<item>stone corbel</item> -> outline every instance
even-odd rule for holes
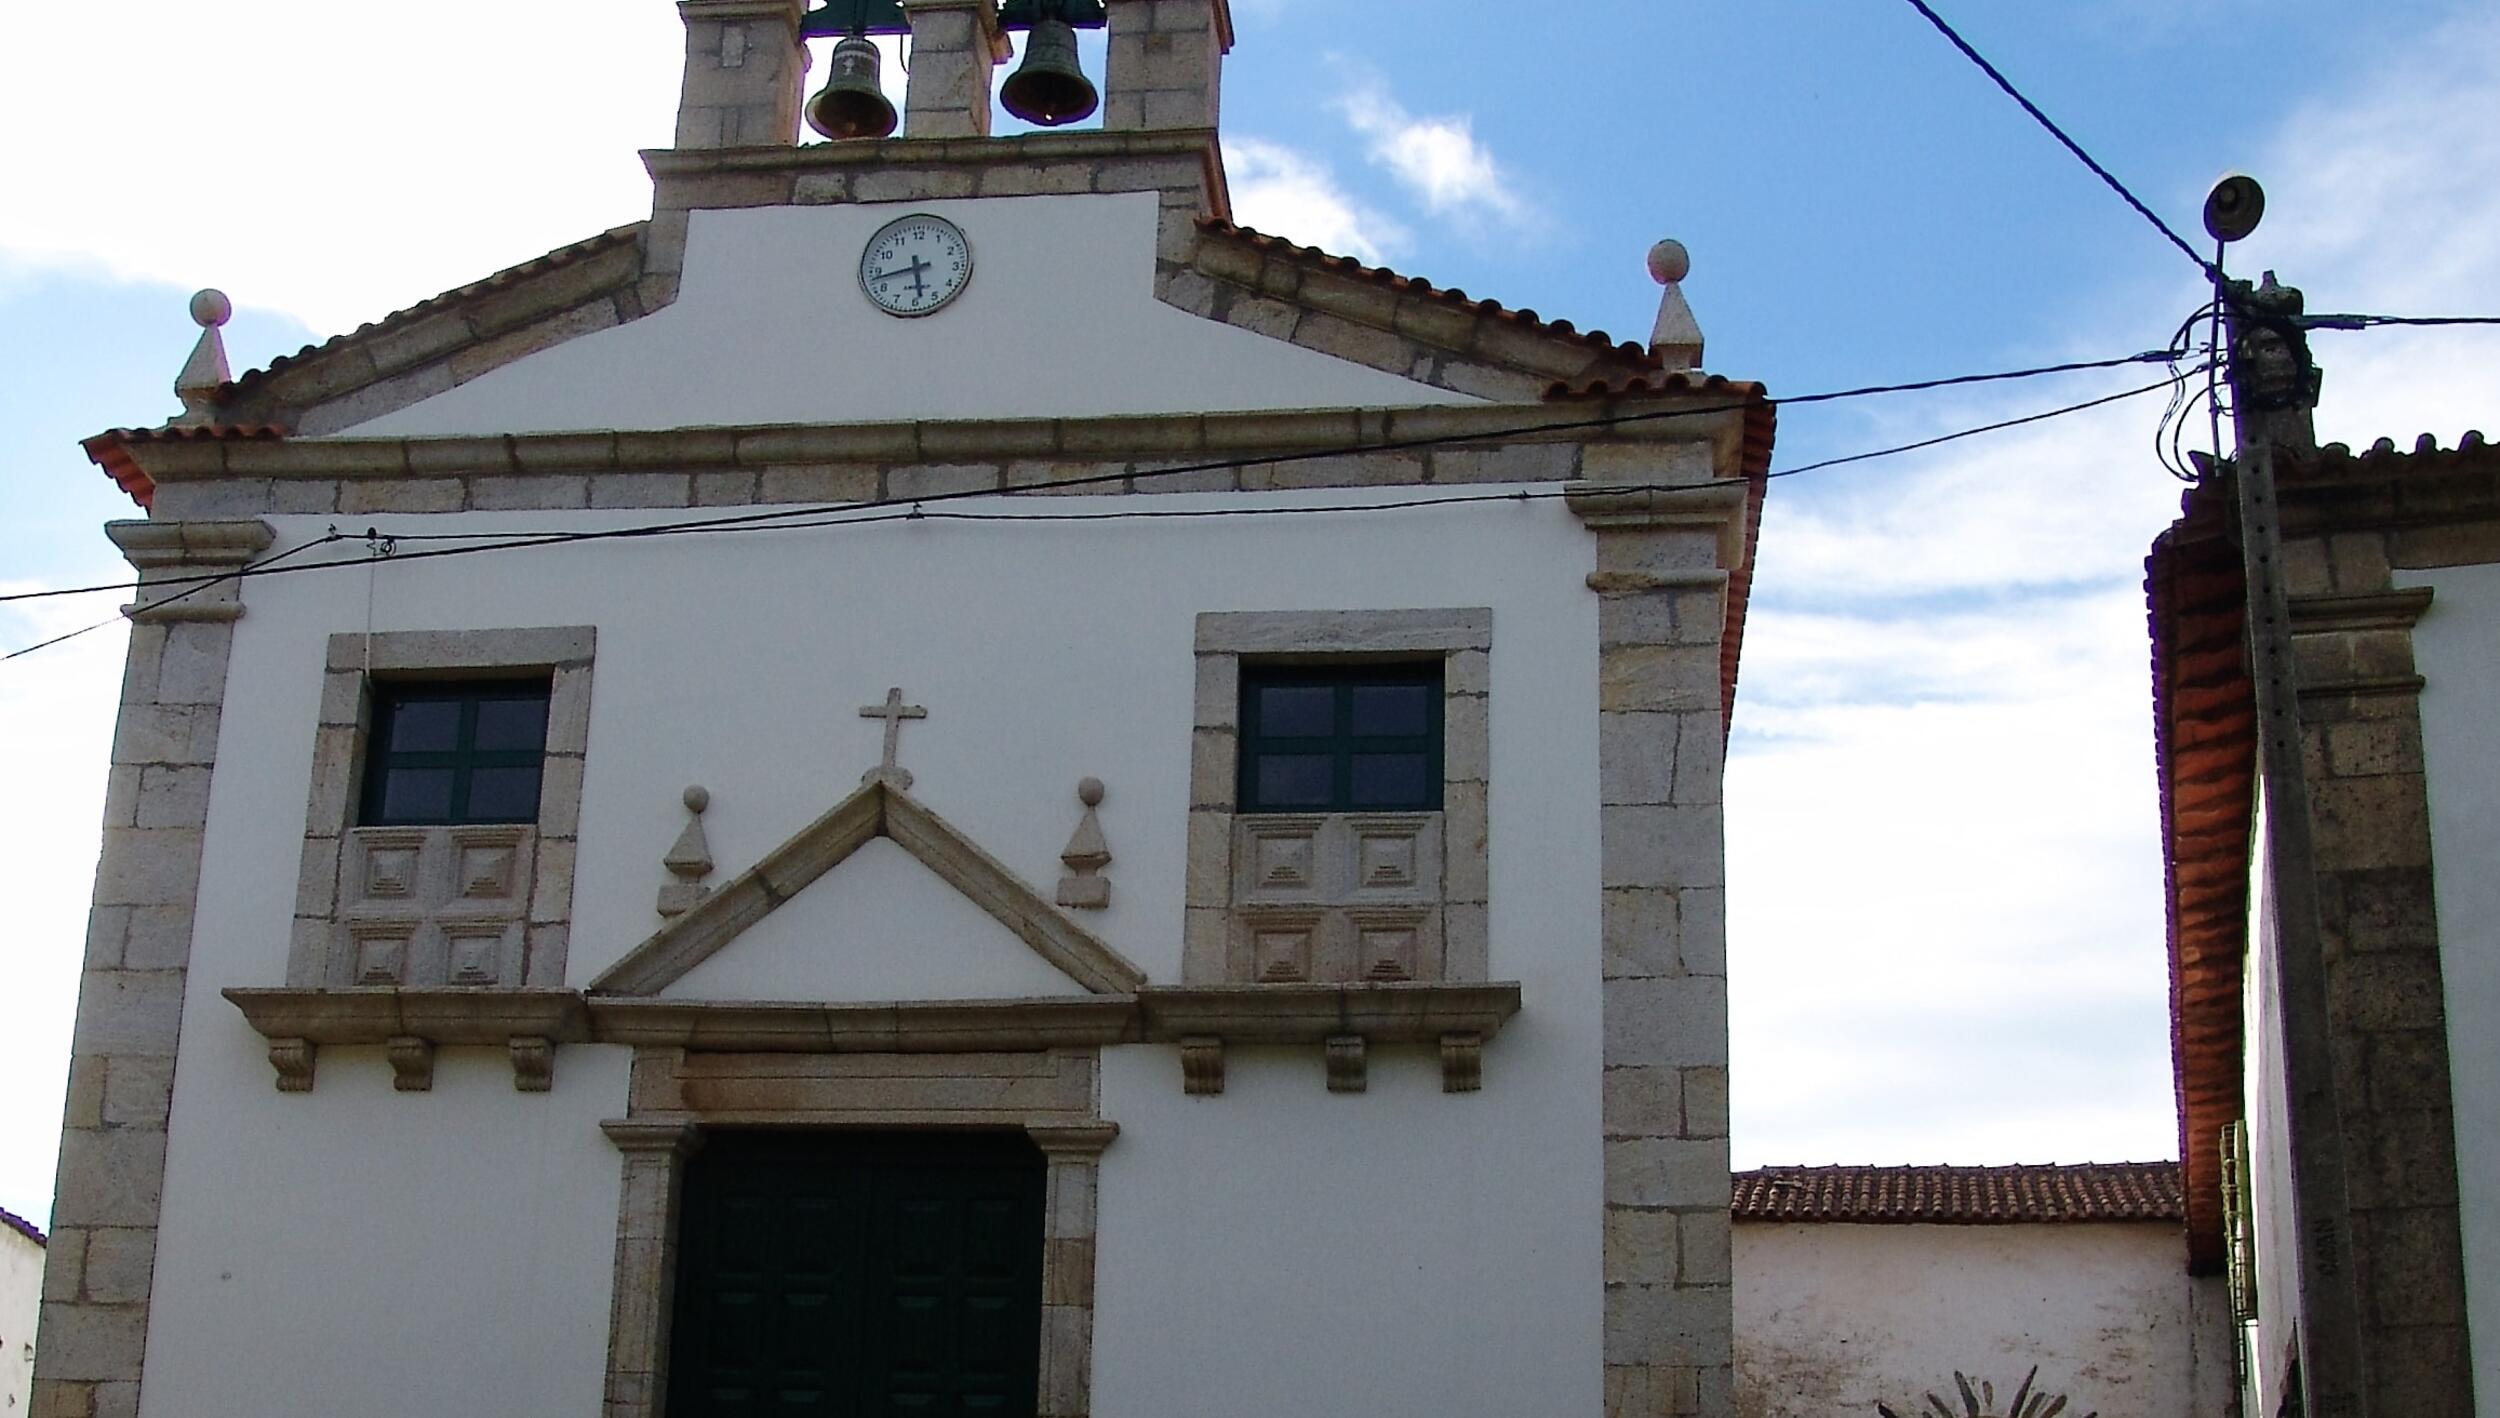
[[[1367,1091],[1367,1040],[1358,1033],[1330,1036],[1325,1043],[1327,1086],[1331,1093],[1359,1093]]]
[[[1440,1046],[1444,1093],[1478,1092],[1482,1086],[1482,1056],[1483,1036],[1478,1033],[1450,1033],[1442,1036]]]
[[[430,1041],[414,1035],[397,1035],[387,1040],[384,1046],[385,1055],[393,1074],[393,1087],[397,1092],[429,1092],[433,1083],[435,1045]]]
[[[555,1048],[552,1039],[540,1037],[516,1037],[510,1040],[508,1046],[516,1091],[542,1093],[551,1091]]]
[[[308,1093],[314,1088],[318,1048],[312,1041],[299,1037],[271,1039],[267,1056],[276,1073],[276,1089],[281,1092]]]
[[[1741,480],[1717,480],[1689,486],[1662,486],[1648,483],[1620,485],[1596,481],[1573,482],[1564,488],[1567,507],[1594,531],[1711,531],[1716,537],[1719,567],[1725,569],[1743,564],[1750,492]]]
[[[1191,1036],[1180,1040],[1181,1057],[1185,1094],[1193,1096],[1214,1096],[1224,1093],[1226,1083],[1224,1041],[1217,1036]]]

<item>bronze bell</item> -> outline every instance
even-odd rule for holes
[[[840,40],[833,50],[828,83],[806,106],[808,124],[829,139],[880,138],[891,135],[898,125],[898,114],[881,87],[881,54],[875,43],[856,33]]]
[[[1075,31],[1065,20],[1054,17],[1037,21],[1029,32],[1023,59],[1016,72],[1006,80],[999,94],[1006,111],[1025,121],[1043,126],[1058,126],[1082,120],[1097,110],[1098,92],[1079,66]]]

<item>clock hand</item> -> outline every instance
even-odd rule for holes
[[[925,259],[915,256],[910,265],[879,273],[871,279],[881,281],[908,274],[913,282],[915,296],[925,294],[927,288],[923,273],[933,269]]]

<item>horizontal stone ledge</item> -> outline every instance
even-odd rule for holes
[[[915,1053],[1010,1052],[1210,1039],[1242,1044],[1319,1044],[1352,1036],[1383,1044],[1490,1040],[1522,1005],[1519,983],[1402,983],[1148,987],[1132,994],[1010,999],[869,1003],[693,1001],[605,996],[564,989],[365,988],[317,989],[230,988],[222,992],[268,1040],[283,1091],[309,1091],[313,1050],[322,1046],[505,1046],[520,1056],[554,1044],[590,1042],[751,1053]]]
[[[1634,431],[1579,424],[1602,415],[1594,405],[1581,418],[1557,418],[1558,409],[1543,404],[1485,404],[1420,407],[1251,411],[1081,419],[903,421],[841,425],[775,424],[710,429],[467,435],[397,439],[327,438],[211,445],[221,456],[206,459],[197,444],[146,442],[132,446],[133,460],[157,483],[336,480],[347,490],[421,479],[556,476],[665,470],[687,474],[863,462],[897,470],[930,464],[1009,463],[1037,458],[1100,462],[1157,461],[1179,464],[1235,460],[1254,465],[1308,452],[1358,459],[1384,452],[1449,452],[1543,445],[1585,445],[1640,440],[1676,441],[1666,423],[1645,423]],[[1711,485],[1662,493],[1589,484],[1572,501],[1593,522],[1630,525],[1693,520],[1702,509],[1668,502],[1713,490]],[[1561,464],[1543,467],[1522,461],[1518,481],[1560,482]],[[1413,484],[1432,482],[1430,460],[1416,457]],[[1140,467],[1130,472],[1151,491],[1160,469]],[[1484,471],[1472,468],[1453,485],[1481,483]],[[1376,483],[1378,469],[1368,466],[1361,483]]]
[[[640,157],[652,177],[695,177],[728,172],[767,170],[802,171],[854,167],[887,168],[917,164],[1011,166],[1143,156],[1196,155],[1214,150],[1217,134],[1211,127],[1144,130],[1097,130],[976,138],[916,138],[901,135],[884,139],[728,148],[642,150]]]
[[[2293,597],[2288,605],[2296,634],[2412,628],[2429,608],[2433,599],[2433,588],[2426,586],[2381,592]]]

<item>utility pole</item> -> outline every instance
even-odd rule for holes
[[[2262,844],[2273,901],[2272,955],[2283,1044],[2287,1123],[2298,1268],[2300,1375],[2307,1418],[2371,1418],[2353,1244],[2344,1116],[2330,1034],[2328,994],[2288,597],[2282,577],[2282,532],[2275,465],[2277,448],[2312,449],[2319,378],[2305,336],[2302,295],[2267,276],[2261,285],[2217,279],[2216,291],[2228,332],[2226,373],[2233,395],[2236,449],[2232,464],[2246,586],[2248,649],[2258,717],[2265,825]],[[2216,189],[2206,208],[2206,228],[2222,243],[2252,232],[2263,207],[2263,194],[2249,178],[2230,178]]]

